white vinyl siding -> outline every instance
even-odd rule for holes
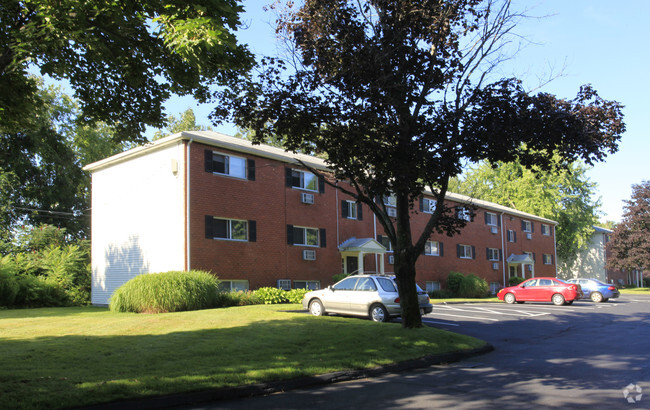
[[[185,166],[183,145],[179,143],[155,150],[134,160],[115,163],[105,168],[94,170],[92,174],[92,251],[92,290],[91,303],[98,305],[109,304],[109,298],[116,289],[129,280],[140,274],[185,269],[184,244],[184,174]]]

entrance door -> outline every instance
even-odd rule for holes
[[[356,256],[347,256],[346,258],[347,272],[349,274],[357,273],[358,267],[358,257]]]
[[[510,265],[509,268],[509,277],[513,277],[518,276],[517,273],[517,266]]]

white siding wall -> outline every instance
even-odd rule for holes
[[[92,177],[92,304],[106,305],[115,289],[139,274],[184,269],[184,164],[183,145],[179,143],[149,152],[145,155],[94,171]],[[176,176],[172,171],[172,161],[178,164]]]
[[[607,283],[607,276],[605,266],[606,262],[605,253],[605,234],[596,231],[592,236],[588,247],[580,252],[572,265],[560,269],[559,276],[564,279],[575,278],[595,278]]]

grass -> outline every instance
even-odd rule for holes
[[[650,294],[650,288],[645,287],[643,288],[619,288],[620,293],[623,294]]]
[[[103,308],[57,308],[14,310],[0,310],[0,408],[62,408],[110,402],[116,400],[232,386],[237,386],[352,369],[370,368],[428,355],[475,348],[485,344],[480,340],[432,328],[405,330],[397,323],[384,324],[353,318],[331,317],[315,317],[294,311],[301,309],[300,305],[256,305],[250,306],[152,315],[129,313],[115,313]]]
[[[478,298],[455,298],[433,299],[429,299],[432,304],[448,303],[452,303],[475,302],[500,302],[498,298],[496,297]]]

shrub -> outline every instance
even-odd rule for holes
[[[258,304],[262,304],[259,299],[254,292],[250,291],[228,291],[224,292],[219,292],[217,296],[217,302],[215,307],[221,307],[242,306]]]
[[[471,298],[480,298],[488,296],[489,292],[489,286],[485,280],[473,274],[469,274],[463,278],[460,284],[458,293],[460,297]]]
[[[441,290],[436,290],[428,292],[430,298],[433,299],[446,299],[453,298],[455,295],[450,290],[446,289],[439,289]]]
[[[336,283],[340,281],[348,276],[349,276],[349,274],[341,273],[340,274],[336,274],[332,276],[333,283]]]
[[[447,290],[448,290],[453,293],[451,294],[458,295],[459,293],[460,285],[464,277],[465,276],[461,273],[452,271],[453,272],[450,272],[447,278]]]
[[[508,279],[509,286],[515,286],[523,282],[524,280],[524,278],[517,276],[513,276]]]
[[[286,295],[285,295],[289,303],[301,303],[305,295],[310,290],[306,289],[292,289],[289,291],[287,291]]]
[[[282,289],[271,287],[265,287],[255,290],[255,296],[259,299],[261,303],[266,304],[277,304],[282,303],[287,301],[286,293],[288,293]]]
[[[120,312],[157,313],[196,310],[212,308],[216,307],[219,300],[218,283],[217,278],[209,273],[201,271],[193,271],[185,272],[174,271],[168,272],[138,275],[116,290],[110,300],[110,310]]]
[[[27,276],[18,276],[19,289],[14,301],[14,305],[18,307],[47,307],[70,306],[69,299],[61,287],[49,280],[43,277]]]
[[[650,278],[643,278],[644,287],[650,287]]]
[[[2,266],[0,266],[0,306],[9,307],[15,304],[16,297],[20,289],[20,285],[16,276],[11,272],[7,269],[2,270]]]

